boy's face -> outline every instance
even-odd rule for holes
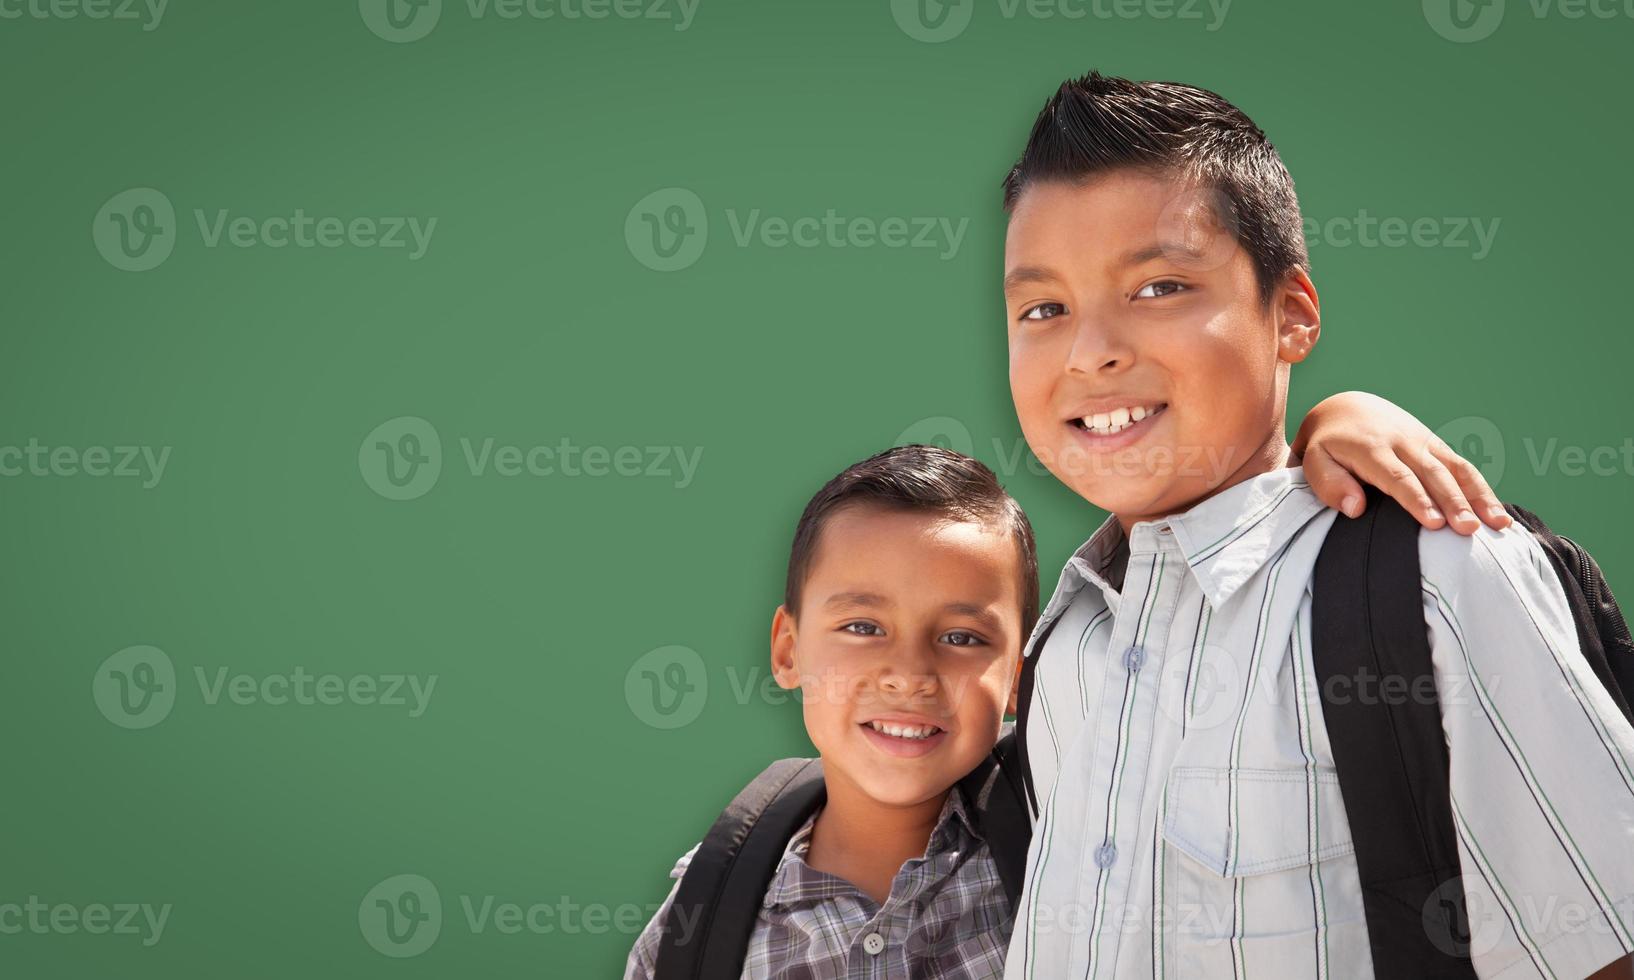
[[[807,732],[822,756],[827,781],[842,780],[882,805],[911,806],[938,796],[972,770],[992,750],[1011,699],[1021,644],[1021,557],[1012,535],[1004,528],[860,504],[834,512],[822,527],[801,595],[799,621],[780,606],[773,621],[772,662],[775,677],[785,689],[801,688]],[[878,730],[889,725],[908,736]]]
[[[1011,389],[1022,430],[1035,455],[1069,488],[1130,524],[1171,515],[1232,484],[1285,462],[1284,421],[1288,366],[1302,359],[1315,343],[1319,322],[1314,288],[1303,271],[1292,273],[1265,304],[1248,254],[1216,219],[1209,192],[1193,192],[1172,179],[1124,169],[1082,183],[1040,182],[1022,191],[1007,228],[1005,262]]]

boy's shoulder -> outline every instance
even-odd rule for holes
[[[669,873],[669,878],[680,880],[685,874],[700,847],[702,842],[693,845],[693,846],[677,860]]]
[[[1450,601],[1465,597],[1497,601],[1559,595],[1562,603],[1566,600],[1538,540],[1526,527],[1517,522],[1502,530],[1495,530],[1482,524],[1472,535],[1462,535],[1447,527],[1419,529],[1420,573],[1426,587]]]

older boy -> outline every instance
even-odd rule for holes
[[[1064,84],[1043,110],[1004,190],[1010,219],[1004,255],[1012,395],[1028,445],[1067,486],[1113,515],[1070,560],[1026,650],[1036,660],[1024,744],[1041,809],[1005,976],[1009,978],[1370,977],[1373,973],[1356,862],[1312,670],[1310,620],[1314,561],[1336,516],[1312,491],[1303,468],[1290,468],[1283,427],[1289,372],[1318,342],[1320,317],[1292,181],[1267,137],[1239,110],[1212,92],[1170,83],[1138,83],[1093,74]],[[1565,599],[1528,532],[1479,528],[1473,536],[1422,530],[1423,604],[1443,713],[1465,896],[1472,907],[1498,908],[1471,953],[1479,976],[1582,977],[1634,951],[1634,732],[1584,664]],[[1432,440],[1421,458],[1445,482],[1463,464]]]

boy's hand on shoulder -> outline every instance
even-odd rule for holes
[[[1304,418],[1291,448],[1296,459],[1290,465],[1303,465],[1312,490],[1323,503],[1355,519],[1366,509],[1362,480],[1392,496],[1424,526],[1435,530],[1445,525],[1464,535],[1472,534],[1483,524],[1500,531],[1512,521],[1479,470],[1413,415],[1381,397],[1363,392],[1343,392],[1323,400]]]

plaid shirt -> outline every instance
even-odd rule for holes
[[[1013,916],[987,845],[976,831],[958,789],[950,792],[923,856],[907,860],[896,875],[882,907],[846,879],[814,869],[804,861],[816,815],[791,837],[765,896],[746,952],[744,980],[907,980],[926,976],[951,980],[986,980],[1001,977]],[[627,960],[625,980],[651,980],[664,927],[679,881],[637,940]],[[696,846],[679,860],[669,876],[680,880],[696,851]]]

